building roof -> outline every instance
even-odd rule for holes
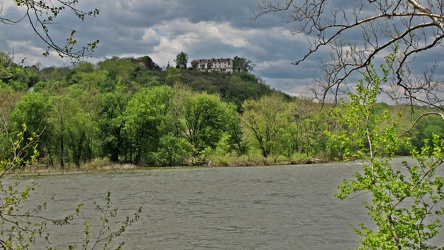
[[[210,59],[200,59],[194,60],[190,63],[210,63],[221,62],[225,62],[229,63],[231,59],[229,58],[214,58]]]

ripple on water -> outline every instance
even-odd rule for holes
[[[85,202],[83,216],[90,218],[94,216],[93,201],[102,201],[108,191],[112,193],[112,201],[123,215],[131,214],[138,206],[143,206],[143,212],[138,222],[125,233],[125,249],[348,249],[356,248],[359,240],[350,225],[369,221],[361,204],[366,197],[362,196],[344,201],[333,198],[338,186],[344,178],[351,178],[353,173],[359,169],[359,164],[350,163],[346,164],[321,164],[290,166],[266,167],[182,168],[149,171],[141,170],[100,172],[91,174],[41,176],[34,199],[41,200],[56,194],[55,200],[47,212],[52,215],[59,215],[74,207],[80,202]],[[73,228],[57,228],[56,241],[65,242],[75,242],[82,235],[73,233]]]

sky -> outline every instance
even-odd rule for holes
[[[291,64],[301,58],[309,50],[307,40],[303,35],[293,34],[289,25],[283,21],[286,17],[283,13],[266,15],[257,20],[252,20],[253,12],[257,10],[257,5],[260,0],[103,0],[80,0],[77,7],[84,10],[100,9],[100,14],[94,18],[86,18],[83,22],[77,19],[72,14],[59,16],[54,24],[49,25],[53,40],[63,43],[72,29],[78,30],[76,37],[79,44],[85,44],[98,39],[100,42],[92,57],[85,60],[95,63],[114,56],[121,57],[138,57],[149,55],[159,66],[164,67],[169,63],[173,65],[177,54],[184,52],[189,55],[189,62],[195,59],[244,57],[251,60],[255,65],[253,73],[272,87],[292,95],[311,95],[309,88],[313,83],[312,78],[319,66],[319,57],[312,57],[297,66]],[[70,60],[60,58],[53,54],[47,57],[41,56],[47,47],[36,36],[25,20],[16,25],[1,25],[0,34],[0,51],[13,53],[16,62],[26,57],[25,64],[32,65],[38,62],[46,66],[70,66]],[[0,14],[4,17],[19,17],[23,11],[17,8],[12,0],[4,0]]]
[[[94,18],[87,18],[82,22],[76,19],[72,14],[59,16],[56,22],[49,26],[53,40],[64,42],[72,28],[78,31],[76,37],[79,44],[85,44],[98,39],[100,44],[91,57],[85,61],[97,62],[114,56],[121,57],[138,57],[149,55],[161,68],[169,63],[173,65],[177,54],[183,51],[189,55],[189,63],[194,59],[246,57],[256,65],[252,73],[265,80],[272,87],[292,95],[309,94],[308,87],[311,83],[312,72],[310,62],[299,68],[291,64],[306,51],[305,38],[291,34],[289,27],[282,21],[284,17],[277,15],[269,15],[257,20],[252,20],[253,13],[257,8],[257,0],[225,0],[221,1],[207,0],[80,0],[78,7],[85,10],[100,9],[100,14]],[[58,58],[54,53],[48,57],[41,56],[47,47],[35,35],[27,22],[24,20],[16,25],[8,25],[0,24],[0,51],[14,54],[15,62],[25,58],[25,64],[32,65],[40,61],[45,67],[70,65],[70,60]],[[11,17],[21,16],[22,11],[15,6],[12,0],[5,0],[3,4],[2,16]]]

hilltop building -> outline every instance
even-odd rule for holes
[[[214,58],[210,59],[203,59],[193,60],[191,63],[192,67],[199,70],[200,71],[206,71],[227,72],[233,72],[233,60],[229,58]]]

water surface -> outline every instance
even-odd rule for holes
[[[73,223],[80,225],[84,219],[90,219],[95,216],[93,202],[101,202],[109,190],[112,195],[113,206],[118,207],[121,215],[132,214],[140,205],[144,207],[139,221],[123,236],[126,242],[124,249],[354,249],[358,246],[359,238],[353,233],[353,227],[363,222],[370,223],[361,202],[369,198],[363,195],[344,201],[334,198],[338,186],[344,178],[351,178],[354,172],[359,171],[361,165],[357,162],[352,163],[341,163],[283,166],[198,168],[174,168],[155,170],[145,170],[105,171],[75,174],[46,175],[40,177],[34,200],[45,200],[55,193],[55,198],[47,212],[54,216],[59,216],[73,210],[79,202],[85,203],[81,218]],[[82,235],[81,228],[59,227],[53,235],[53,243],[63,248],[69,244],[81,242]]]

